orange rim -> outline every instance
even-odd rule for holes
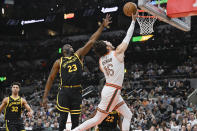
[[[146,12],[143,10],[138,10],[138,12]]]
[[[138,15],[137,17],[146,18],[157,18],[154,16],[142,16]],[[138,10],[138,12],[142,13],[143,12],[147,12],[144,10]]]
[[[157,18],[154,16],[142,16],[138,15],[137,17],[142,18]]]

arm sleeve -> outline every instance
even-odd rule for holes
[[[129,44],[130,41],[133,34],[134,29],[135,25],[135,21],[132,21],[130,26],[128,30],[127,29],[127,33],[125,37],[122,42]]]

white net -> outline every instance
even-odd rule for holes
[[[155,17],[147,16],[145,17],[137,17],[137,20],[140,26],[140,34],[143,35],[147,35],[152,33],[153,31],[154,33],[153,26],[157,18]]]

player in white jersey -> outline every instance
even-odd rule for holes
[[[86,121],[72,131],[83,131],[88,129],[101,123],[101,122],[109,115],[107,114],[113,110],[119,111],[118,112],[123,115],[122,130],[123,131],[129,131],[130,127],[130,123],[132,116],[132,114],[130,110],[126,104],[121,96],[121,90],[124,77],[124,53],[126,50],[133,33],[137,14],[132,16],[132,21],[130,26],[127,32],[126,36],[120,45],[115,49],[111,43],[106,41],[98,41],[94,44],[93,49],[94,47],[95,52],[100,58],[99,62],[100,68],[104,74],[106,79],[106,83],[101,93],[101,100],[98,106],[96,115],[92,118]]]

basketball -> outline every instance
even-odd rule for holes
[[[133,15],[131,14],[136,14],[137,8],[136,4],[132,2],[128,2],[124,5],[123,10],[124,14],[127,16],[131,17]]]

